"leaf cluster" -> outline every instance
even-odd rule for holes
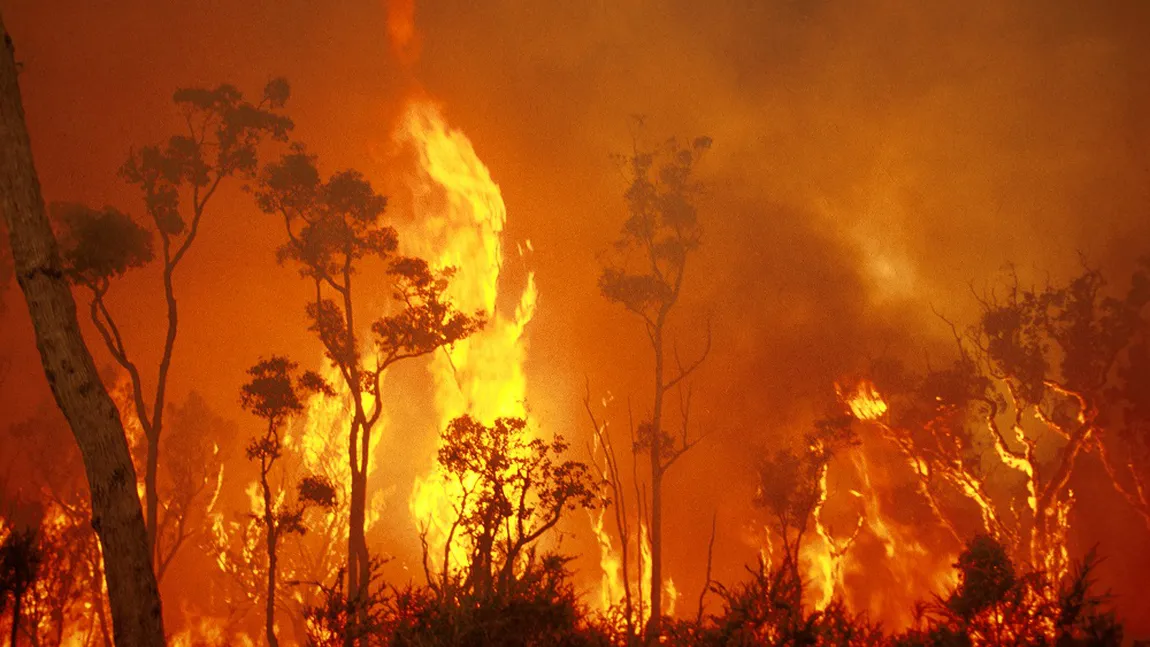
[[[695,164],[712,145],[709,137],[699,137],[686,144],[670,139],[661,150],[654,152],[636,150],[631,156],[620,158],[630,183],[624,194],[628,215],[615,246],[618,257],[615,262],[604,269],[599,280],[599,288],[604,297],[651,322],[666,314],[678,297],[687,257],[700,244],[702,232],[698,222],[696,199],[702,188],[693,178]]]

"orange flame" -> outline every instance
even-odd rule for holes
[[[863,380],[858,385],[855,391],[847,396],[839,385],[834,385],[839,396],[849,407],[853,415],[860,420],[878,420],[888,412],[888,405],[882,398],[871,381]]]

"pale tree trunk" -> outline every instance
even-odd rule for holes
[[[136,490],[136,477],[119,412],[99,379],[95,364],[82,338],[70,287],[63,273],[58,248],[46,214],[34,166],[17,77],[17,69],[10,39],[0,20],[0,29],[5,32],[6,50],[0,54],[0,205],[8,226],[18,282],[25,295],[48,383],[74,434],[83,459],[91,494],[92,524],[101,542],[116,645],[150,647],[165,644],[159,594],[150,556],[145,524]]]

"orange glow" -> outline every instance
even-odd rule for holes
[[[844,395],[843,390],[836,384],[836,390],[841,398],[847,403],[854,416],[860,420],[877,420],[887,413],[888,407],[877,391],[874,385],[870,381],[862,380],[852,393]]]
[[[617,397],[609,412],[623,478],[624,531],[613,508],[569,512],[541,547],[567,556],[581,604],[618,622],[624,598],[633,601],[632,624],[644,624],[654,595],[680,620],[693,620],[706,569],[729,591],[749,581],[745,566],[784,566],[779,524],[755,503],[756,458],[804,448],[803,432],[829,408],[858,440],[814,476],[803,469],[805,521],[798,563],[805,612],[843,605],[894,631],[914,625],[913,606],[957,584],[953,564],[969,537],[984,533],[1002,544],[1017,567],[1060,579],[1096,543],[1104,560],[1096,575],[1134,639],[1150,639],[1150,504],[1150,457],[1123,445],[1148,427],[1128,422],[1144,403],[1110,400],[1122,374],[1146,375],[1124,348],[1098,387],[1059,373],[1090,361],[1099,344],[1043,351],[1045,377],[986,367],[990,340],[978,338],[983,301],[1011,300],[997,273],[1008,264],[1021,285],[1061,284],[1087,264],[1106,271],[1106,295],[1122,300],[1135,259],[1148,252],[1150,93],[1141,82],[1150,72],[1150,4],[1142,3],[950,3],[592,3],[443,3],[391,0],[356,3],[212,3],[127,2],[122,10],[63,0],[13,3],[2,12],[25,70],[19,78],[45,201],[110,205],[151,229],[141,192],[116,176],[127,154],[184,132],[183,116],[170,100],[176,88],[229,83],[256,101],[262,81],[281,73],[290,83],[291,141],[261,144],[256,173],[298,141],[315,154],[321,177],[357,169],[388,202],[381,221],[397,228],[400,254],[456,269],[447,296],[461,313],[486,312],[486,328],[469,339],[395,367],[381,377],[383,413],[370,436],[365,531],[385,586],[422,586],[419,533],[426,532],[432,572],[461,568],[472,555],[459,538],[443,553],[461,493],[436,467],[438,436],[456,416],[527,416],[530,435],[561,434],[598,479],[603,454],[581,409],[584,386]],[[172,645],[259,644],[264,552],[260,493],[244,445],[259,430],[236,398],[245,369],[258,357],[281,353],[323,374],[338,394],[311,397],[284,430],[276,510],[294,505],[300,475],[320,474],[336,485],[336,507],[308,511],[307,533],[282,544],[278,617],[282,644],[303,644],[301,615],[347,562],[350,406],[344,379],[322,354],[304,311],[311,283],[275,260],[284,225],[254,205],[255,177],[223,183],[175,280],[180,316],[163,428],[175,430],[179,403],[194,391],[227,427],[197,450],[216,462],[194,474],[198,489],[182,547],[160,585]],[[660,426],[678,442],[684,401],[690,439],[702,438],[663,481],[663,582],[651,585],[650,439],[628,439],[628,408],[637,430],[653,416],[651,343],[640,319],[604,300],[598,281],[634,205],[615,155],[660,148],[668,136],[712,135],[715,144],[698,168],[700,238],[667,328],[662,366],[667,377],[694,359],[706,332],[714,337],[706,363],[664,401]],[[98,579],[79,604],[104,609],[106,594],[83,461],[45,378],[6,242],[0,245],[0,504],[31,502],[53,537],[93,542],[76,577]],[[150,393],[167,320],[156,262],[113,279],[107,302]],[[142,502],[146,442],[129,381],[90,321],[85,289],[74,290],[82,332],[125,426]],[[370,320],[397,312],[384,261],[367,257],[357,266],[355,316],[364,366],[373,365]],[[160,518],[168,518],[175,487],[167,435],[160,446]],[[64,636],[65,644],[103,644],[98,628],[81,618]],[[1005,339],[1028,371],[1043,340]],[[1072,434],[1085,427],[1073,472],[1059,468]],[[0,539],[26,521],[0,505]],[[1149,305],[1127,327],[1146,346]],[[706,592],[704,618],[723,609],[723,597]],[[711,566],[706,543],[712,518],[718,518]],[[1070,337],[1081,332],[1054,316],[1048,322]],[[947,372],[961,357],[972,375]]]
[[[415,150],[420,168],[410,182],[419,228],[400,239],[410,246],[406,251],[429,259],[436,268],[457,268],[447,294],[462,312],[487,312],[487,323],[482,331],[436,354],[430,363],[435,382],[435,403],[439,430],[445,429],[451,420],[466,413],[489,425],[498,417],[523,417],[526,413],[527,386],[523,366],[526,354],[526,327],[534,315],[537,296],[533,274],[529,274],[513,312],[503,313],[498,304],[500,277],[505,261],[502,238],[507,216],[501,192],[464,134],[449,127],[433,103],[413,100],[395,136],[396,141]],[[408,505],[417,528],[426,529],[431,557],[441,555],[461,492],[457,483],[449,488],[435,467],[426,476],[417,479]],[[466,547],[453,545],[453,556],[461,559]]]
[[[397,59],[405,65],[411,65],[419,57],[419,36],[415,26],[415,0],[384,0],[387,8],[387,26],[388,40]]]

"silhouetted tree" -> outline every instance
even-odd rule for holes
[[[174,536],[169,546],[160,546],[160,495],[158,491],[159,459],[169,376],[179,323],[174,274],[197,238],[204,214],[225,179],[251,177],[257,169],[258,148],[265,139],[285,140],[293,122],[279,112],[290,94],[287,81],[279,78],[266,84],[260,103],[250,103],[234,86],[224,84],[214,89],[192,88],[178,90],[173,98],[187,128],[163,144],[148,146],[133,152],[120,170],[121,177],[141,191],[150,231],[115,209],[96,210],[80,205],[62,205],[59,218],[65,229],[64,256],[71,279],[91,292],[90,317],[112,357],[130,375],[134,408],[147,441],[144,481],[145,510],[150,544],[156,564],[167,564],[183,541]],[[147,394],[136,354],[130,352],[106,299],[113,281],[128,270],[146,265],[155,257],[152,236],[157,237],[167,324],[151,395]]]
[[[386,561],[377,557],[369,560],[369,577],[367,583],[367,595],[350,595],[346,588],[345,571],[341,568],[331,584],[309,583],[320,587],[319,603],[304,610],[308,647],[337,647],[350,643],[360,645],[384,645],[388,625],[387,610],[388,595],[380,575],[380,569]]]
[[[223,418],[211,409],[200,394],[194,391],[180,404],[170,404],[165,441],[161,449],[160,482],[166,494],[160,502],[162,512],[158,536],[163,547],[157,567],[158,576],[165,573],[185,542],[201,531],[207,503],[204,494],[217,485],[226,456],[238,431],[232,421]]]
[[[70,288],[41,195],[23,111],[11,38],[0,22],[6,45],[0,56],[0,208],[6,220],[16,274],[27,303],[47,381],[72,430],[82,455],[91,494],[92,527],[97,531],[102,547],[116,642],[120,644],[156,647],[165,644],[160,599],[152,564],[148,536],[135,487],[135,473],[119,413],[101,382],[90,353],[83,341]]]
[[[297,484],[298,496],[294,506],[281,502],[281,494],[271,484],[270,475],[283,450],[281,428],[291,416],[303,410],[305,396],[316,393],[334,396],[334,391],[318,373],[308,371],[296,376],[297,364],[279,355],[259,362],[247,371],[251,379],[241,389],[241,404],[244,409],[267,421],[265,432],[250,442],[246,451],[249,460],[258,461],[263,510],[259,518],[266,532],[267,575],[265,610],[265,634],[269,645],[279,647],[275,631],[276,590],[278,579],[277,558],[279,541],[284,535],[305,533],[304,514],[310,506],[334,507],[334,487],[323,478],[307,475]]]
[[[804,611],[800,603],[802,583],[795,571],[785,566],[771,569],[760,559],[756,569],[748,568],[750,580],[728,587],[718,584],[714,586],[722,602],[722,610],[701,626],[691,627],[687,639],[676,642],[672,637],[671,644],[711,647],[749,647],[763,645],[794,647],[805,646],[816,647],[877,647],[886,643],[881,631],[864,617],[852,615],[840,600],[833,601],[821,610]]]
[[[559,436],[550,441],[528,437],[524,418],[498,418],[490,427],[466,415],[453,420],[443,434],[438,462],[446,479],[460,490],[460,497],[444,548],[444,568],[438,585],[430,572],[426,543],[424,549],[424,561],[429,583],[447,597],[456,585],[451,566],[451,555],[457,538],[470,554],[460,585],[465,592],[484,600],[508,592],[517,574],[525,571],[522,560],[534,558],[533,544],[557,525],[564,513],[580,508],[592,509],[600,503],[587,466],[580,462],[562,459],[569,445]]]
[[[876,370],[876,384],[890,408],[877,415],[861,414],[874,422],[906,458],[933,510],[957,538],[959,533],[943,503],[943,485],[974,504],[981,515],[984,531],[1009,547],[1013,554],[1058,581],[1069,565],[1066,544],[1067,515],[1073,502],[1069,481],[1083,453],[1095,447],[1116,488],[1149,520],[1145,496],[1137,489],[1146,464],[1137,465],[1145,437],[1137,411],[1140,362],[1137,341],[1147,325],[1140,315],[1150,299],[1150,277],[1145,266],[1136,271],[1124,296],[1108,295],[1100,272],[1088,268],[1065,284],[1028,289],[1012,271],[1004,290],[977,297],[982,310],[977,323],[964,333],[952,326],[959,356],[952,364],[917,377],[891,363]],[[999,465],[1017,477],[1011,492],[1025,503],[1020,506],[988,488],[987,465]],[[1124,464],[1111,460],[1116,454],[1128,457]]]
[[[421,259],[394,256],[398,245],[396,230],[381,223],[387,198],[378,194],[361,174],[352,170],[338,172],[323,182],[313,157],[297,144],[291,153],[263,171],[257,197],[263,211],[283,218],[288,240],[279,250],[279,260],[296,262],[302,275],[314,283],[314,298],[306,307],[312,330],[322,342],[328,359],[339,371],[349,395],[353,412],[348,441],[351,480],[347,574],[349,595],[367,594],[369,559],[365,534],[366,495],[371,432],[383,411],[380,377],[387,368],[402,360],[422,356],[467,337],[481,327],[483,313],[468,315],[457,311],[444,296],[452,270],[435,271]],[[392,296],[399,308],[397,313],[379,318],[371,324],[374,349],[363,349],[355,311],[355,289],[353,280],[369,258],[386,263],[386,276],[392,283]]]
[[[6,528],[0,527],[0,613],[11,603],[12,608],[12,617],[10,629],[10,645],[17,645],[21,621],[24,616],[23,606],[28,593],[36,582],[43,557],[38,540],[39,528],[36,524],[23,527]]]
[[[92,571],[89,551],[91,531],[84,524],[70,517],[53,504],[39,511],[45,516],[35,524],[35,544],[31,547],[32,557],[37,560],[34,576],[22,595],[23,622],[21,630],[28,644],[44,646],[63,644],[66,635],[77,636],[83,635],[97,640],[102,634],[97,634],[99,620],[95,616],[104,603],[102,595],[94,595],[89,583],[98,582],[99,570]]]
[[[800,553],[807,533],[813,522],[822,537],[831,545],[832,558],[840,560],[857,535],[852,535],[840,543],[821,525],[820,511],[827,498],[827,474],[831,460],[836,454],[848,450],[859,442],[850,425],[851,418],[844,415],[832,414],[816,422],[813,430],[805,435],[803,449],[797,452],[790,448],[779,449],[773,455],[761,461],[758,467],[759,484],[754,501],[756,506],[767,510],[773,518],[773,533],[782,543],[783,559],[777,570],[786,575],[775,575],[779,583],[788,582],[792,584],[790,591],[796,597],[788,602],[794,611],[801,614],[803,588],[800,567]],[[777,593],[785,589],[777,584],[771,589]]]
[[[665,472],[700,439],[688,435],[690,391],[684,381],[701,365],[711,347],[709,330],[705,348],[699,358],[685,366],[674,353],[675,367],[669,369],[666,334],[669,317],[679,300],[689,258],[701,243],[702,229],[698,221],[695,201],[700,189],[693,177],[694,166],[711,144],[710,138],[700,137],[685,145],[671,139],[659,153],[644,151],[636,145],[631,155],[623,158],[630,183],[624,195],[629,212],[616,246],[620,259],[604,268],[598,283],[603,297],[622,306],[642,321],[654,356],[651,418],[639,424],[635,450],[648,453],[651,490],[649,529],[651,538],[650,617],[645,634],[649,643],[658,642],[662,617],[663,484]],[[666,395],[673,389],[680,388],[681,427],[676,435],[667,431],[664,420]]]
[[[891,641],[900,647],[927,645],[966,647],[979,644],[1114,647],[1122,644],[1123,628],[1105,607],[1105,597],[1092,592],[1091,572],[1098,562],[1093,551],[1061,580],[1054,581],[1048,574],[1040,572],[1018,573],[1005,546],[987,535],[977,535],[967,543],[955,566],[958,571],[959,585],[948,594],[922,606],[920,625]]]
[[[0,471],[18,485],[19,491],[31,493],[35,498],[30,504],[37,512],[18,515],[23,518],[40,518],[40,548],[48,563],[31,594],[33,610],[44,622],[44,632],[63,631],[66,622],[72,634],[80,631],[97,635],[106,647],[112,644],[112,630],[103,583],[103,561],[98,538],[91,525],[91,501],[79,451],[66,446],[71,433],[64,419],[54,410],[44,407],[33,416],[8,427],[4,442],[21,449],[6,456]]]

